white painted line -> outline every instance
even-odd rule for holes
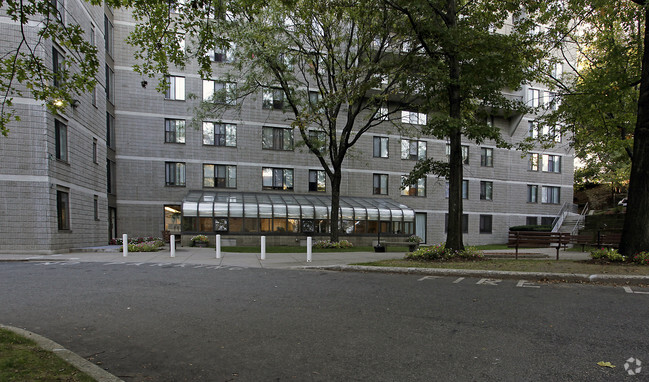
[[[416,281],[423,281],[429,279],[438,279],[441,277],[439,276],[425,276],[421,278]]]
[[[457,283],[455,284],[459,283],[465,279],[465,277],[461,277],[452,282],[455,283]]]
[[[629,287],[627,286],[625,286],[623,287],[626,293],[637,294],[648,294],[649,296],[649,292],[634,291]]]
[[[518,287],[535,288],[540,288],[540,286],[532,284],[533,283],[526,281],[528,280],[519,280],[516,286]]]
[[[503,280],[497,279],[488,279],[484,278],[486,279],[482,279],[477,282],[476,285],[489,285],[498,286],[498,282],[499,283]]]

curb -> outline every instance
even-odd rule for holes
[[[34,341],[39,346],[45,350],[50,351],[62,359],[99,382],[125,382],[91,362],[72,352],[64,348],[59,344],[39,335],[29,331],[11,326],[8,326],[0,324],[0,328],[8,330]]]
[[[557,273],[501,271],[428,268],[379,267],[367,266],[345,265],[332,265],[330,266],[309,266],[293,267],[296,269],[357,272],[392,273],[403,274],[425,275],[491,278],[496,277],[504,279],[521,279],[541,281],[560,281],[578,283],[612,283],[632,285],[649,284],[649,276],[626,276],[622,275],[588,274],[579,274]]]

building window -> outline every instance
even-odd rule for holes
[[[97,139],[95,138],[93,138],[92,147],[92,155],[93,163],[98,164],[98,151],[97,153],[98,148],[97,143]]]
[[[469,181],[467,180],[462,180],[462,199],[469,199]]]
[[[96,87],[97,86],[93,87],[91,94],[91,102],[92,106],[98,107],[97,106],[97,89]]]
[[[185,143],[185,120],[171,119],[165,119],[165,143]]]
[[[559,204],[560,202],[560,189],[559,187],[549,186],[542,186],[542,203],[549,204]]]
[[[67,129],[67,125],[62,122],[58,120],[55,120],[55,153],[56,159],[67,162],[68,160],[68,142],[67,137],[68,133]]]
[[[165,186],[185,186],[185,163],[179,162],[165,162]]]
[[[223,104],[232,105],[236,105],[236,83],[232,82],[223,82],[211,80],[203,80],[203,100],[215,102]]]
[[[294,171],[293,169],[279,168],[262,168],[262,189],[289,190],[293,190]]]
[[[401,159],[410,160],[421,160],[426,159],[427,146],[425,141],[421,141],[408,139],[401,139]]]
[[[113,49],[113,26],[112,24],[106,15],[104,15],[104,29],[105,45],[105,49],[106,53],[112,57]]]
[[[64,56],[57,48],[53,47],[52,50],[52,65],[53,83],[54,87],[60,87],[63,83],[65,68]]]
[[[98,197],[96,194],[93,199],[94,218],[95,221],[99,221],[98,201]]]
[[[232,124],[227,124],[208,122],[203,122],[203,144],[206,145],[232,147],[236,147],[236,125]]]
[[[462,163],[465,164],[469,164],[469,146],[465,145],[461,145],[462,155]],[[450,154],[451,150],[450,148],[450,144],[446,144],[446,152],[447,160],[450,160]]]
[[[493,167],[493,148],[481,148],[481,166],[484,167]]]
[[[69,197],[69,193],[61,190],[57,190],[57,214],[58,230],[70,230],[70,219],[69,212],[70,214]]]
[[[51,4],[56,13],[55,16],[61,23],[65,23],[65,8],[64,1],[62,0],[50,0],[50,4]]]
[[[479,219],[479,233],[490,234],[492,233],[492,215],[480,215]]]
[[[427,115],[424,113],[417,112],[411,111],[405,111],[405,110],[401,112],[401,122],[403,123],[421,125],[425,125],[427,122]]]
[[[529,89],[529,97],[528,104],[532,107],[538,107],[540,106],[541,96],[541,91],[538,89]]]
[[[389,137],[373,137],[373,156],[379,158],[388,158],[389,154],[388,145],[389,141]]]
[[[116,188],[115,190],[116,184],[116,167],[115,162],[111,161],[112,160],[107,159],[107,173],[106,171],[107,179],[107,193],[110,194],[115,194]]]
[[[554,141],[555,142],[560,143],[561,141],[561,134],[560,129],[556,129],[558,127],[554,126],[543,125],[542,129],[542,133],[545,139]]]
[[[203,167],[203,187],[226,188],[236,188],[236,166],[226,165],[204,164]]]
[[[538,186],[536,185],[527,185],[527,202],[530,203],[537,203],[538,199]]]
[[[537,153],[534,153],[530,154],[529,162],[529,166],[528,169],[531,171],[538,171],[539,169],[539,154]]]
[[[561,173],[561,157],[558,155],[554,155],[542,154],[542,172],[548,172]]]
[[[207,51],[207,56],[214,62],[230,63],[235,61],[235,56],[234,54],[235,50],[233,46],[226,48],[218,48],[211,50]]]
[[[401,182],[402,186],[406,186],[401,190],[401,196],[422,196],[422,197],[426,196],[426,177],[420,179],[414,184],[407,184],[405,183],[407,176],[401,176]]]
[[[480,184],[480,199],[483,200],[492,200],[493,194],[493,182],[489,181],[481,181]]]
[[[105,88],[106,98],[110,103],[114,103],[114,73],[112,69],[106,63],[105,68],[105,74],[106,86]]]
[[[262,148],[272,150],[280,150],[289,151],[293,150],[293,128],[262,127]]]
[[[528,137],[533,138],[537,138],[538,136],[538,129],[537,122],[533,121],[529,121],[528,124]]]
[[[389,120],[389,110],[387,106],[381,106],[377,111],[374,116],[374,119],[382,121],[386,121]]]
[[[268,89],[264,89],[263,94],[262,109],[275,109],[280,110],[284,108],[284,93],[282,89],[272,88]]]
[[[556,218],[551,216],[549,217],[541,217],[541,225],[546,226],[551,226],[552,228],[555,219]]]
[[[308,130],[308,138],[310,142],[318,152],[323,153],[325,152],[328,146],[327,145],[328,141],[327,140],[327,135],[324,131],[320,130]]]
[[[380,195],[387,195],[388,193],[388,175],[386,174],[373,174],[373,194]]]
[[[538,223],[538,218],[534,216],[530,217],[529,215],[527,218],[526,216],[526,225],[537,225]]]
[[[309,170],[309,191],[320,192],[325,192],[326,188],[326,175],[325,171],[321,170]]]
[[[112,148],[114,148],[115,142],[114,120],[114,118],[111,114],[107,112],[106,115],[106,143],[107,147]]]
[[[185,77],[177,76],[167,76],[168,86],[165,95],[165,99],[172,100],[185,100]]]
[[[468,214],[463,214],[461,223],[462,227],[462,233],[468,233],[468,224],[469,220],[468,218]],[[446,213],[445,216],[445,228],[444,232],[447,233],[448,231],[448,213]]]

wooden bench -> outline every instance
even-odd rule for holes
[[[593,234],[581,234],[577,235],[572,235],[570,239],[570,240],[572,244],[581,245],[582,247],[582,252],[585,251],[585,246],[587,245],[592,246],[596,244]]]
[[[559,260],[559,250],[570,242],[570,233],[554,232],[522,231],[509,231],[508,247],[513,247],[516,249],[515,258],[518,259],[518,248],[537,248],[550,247],[557,249],[556,259]]]
[[[394,246],[406,246],[410,248],[408,249],[413,248],[410,246],[415,246],[415,249],[420,245],[417,243],[410,242],[406,240],[402,240],[404,241],[380,241],[380,244],[386,248],[386,250],[389,245]]]
[[[618,232],[607,232],[605,233],[601,233],[598,235],[596,243],[597,247],[615,248],[619,248],[619,245],[621,241],[622,234]]]

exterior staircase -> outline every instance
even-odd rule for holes
[[[569,210],[572,209],[577,210],[575,205],[573,209],[565,203],[564,205],[556,218],[554,222],[552,232],[563,232],[575,235],[579,233],[579,230],[584,228],[585,224],[585,217],[588,210],[588,204],[585,205],[581,213],[573,212]]]

